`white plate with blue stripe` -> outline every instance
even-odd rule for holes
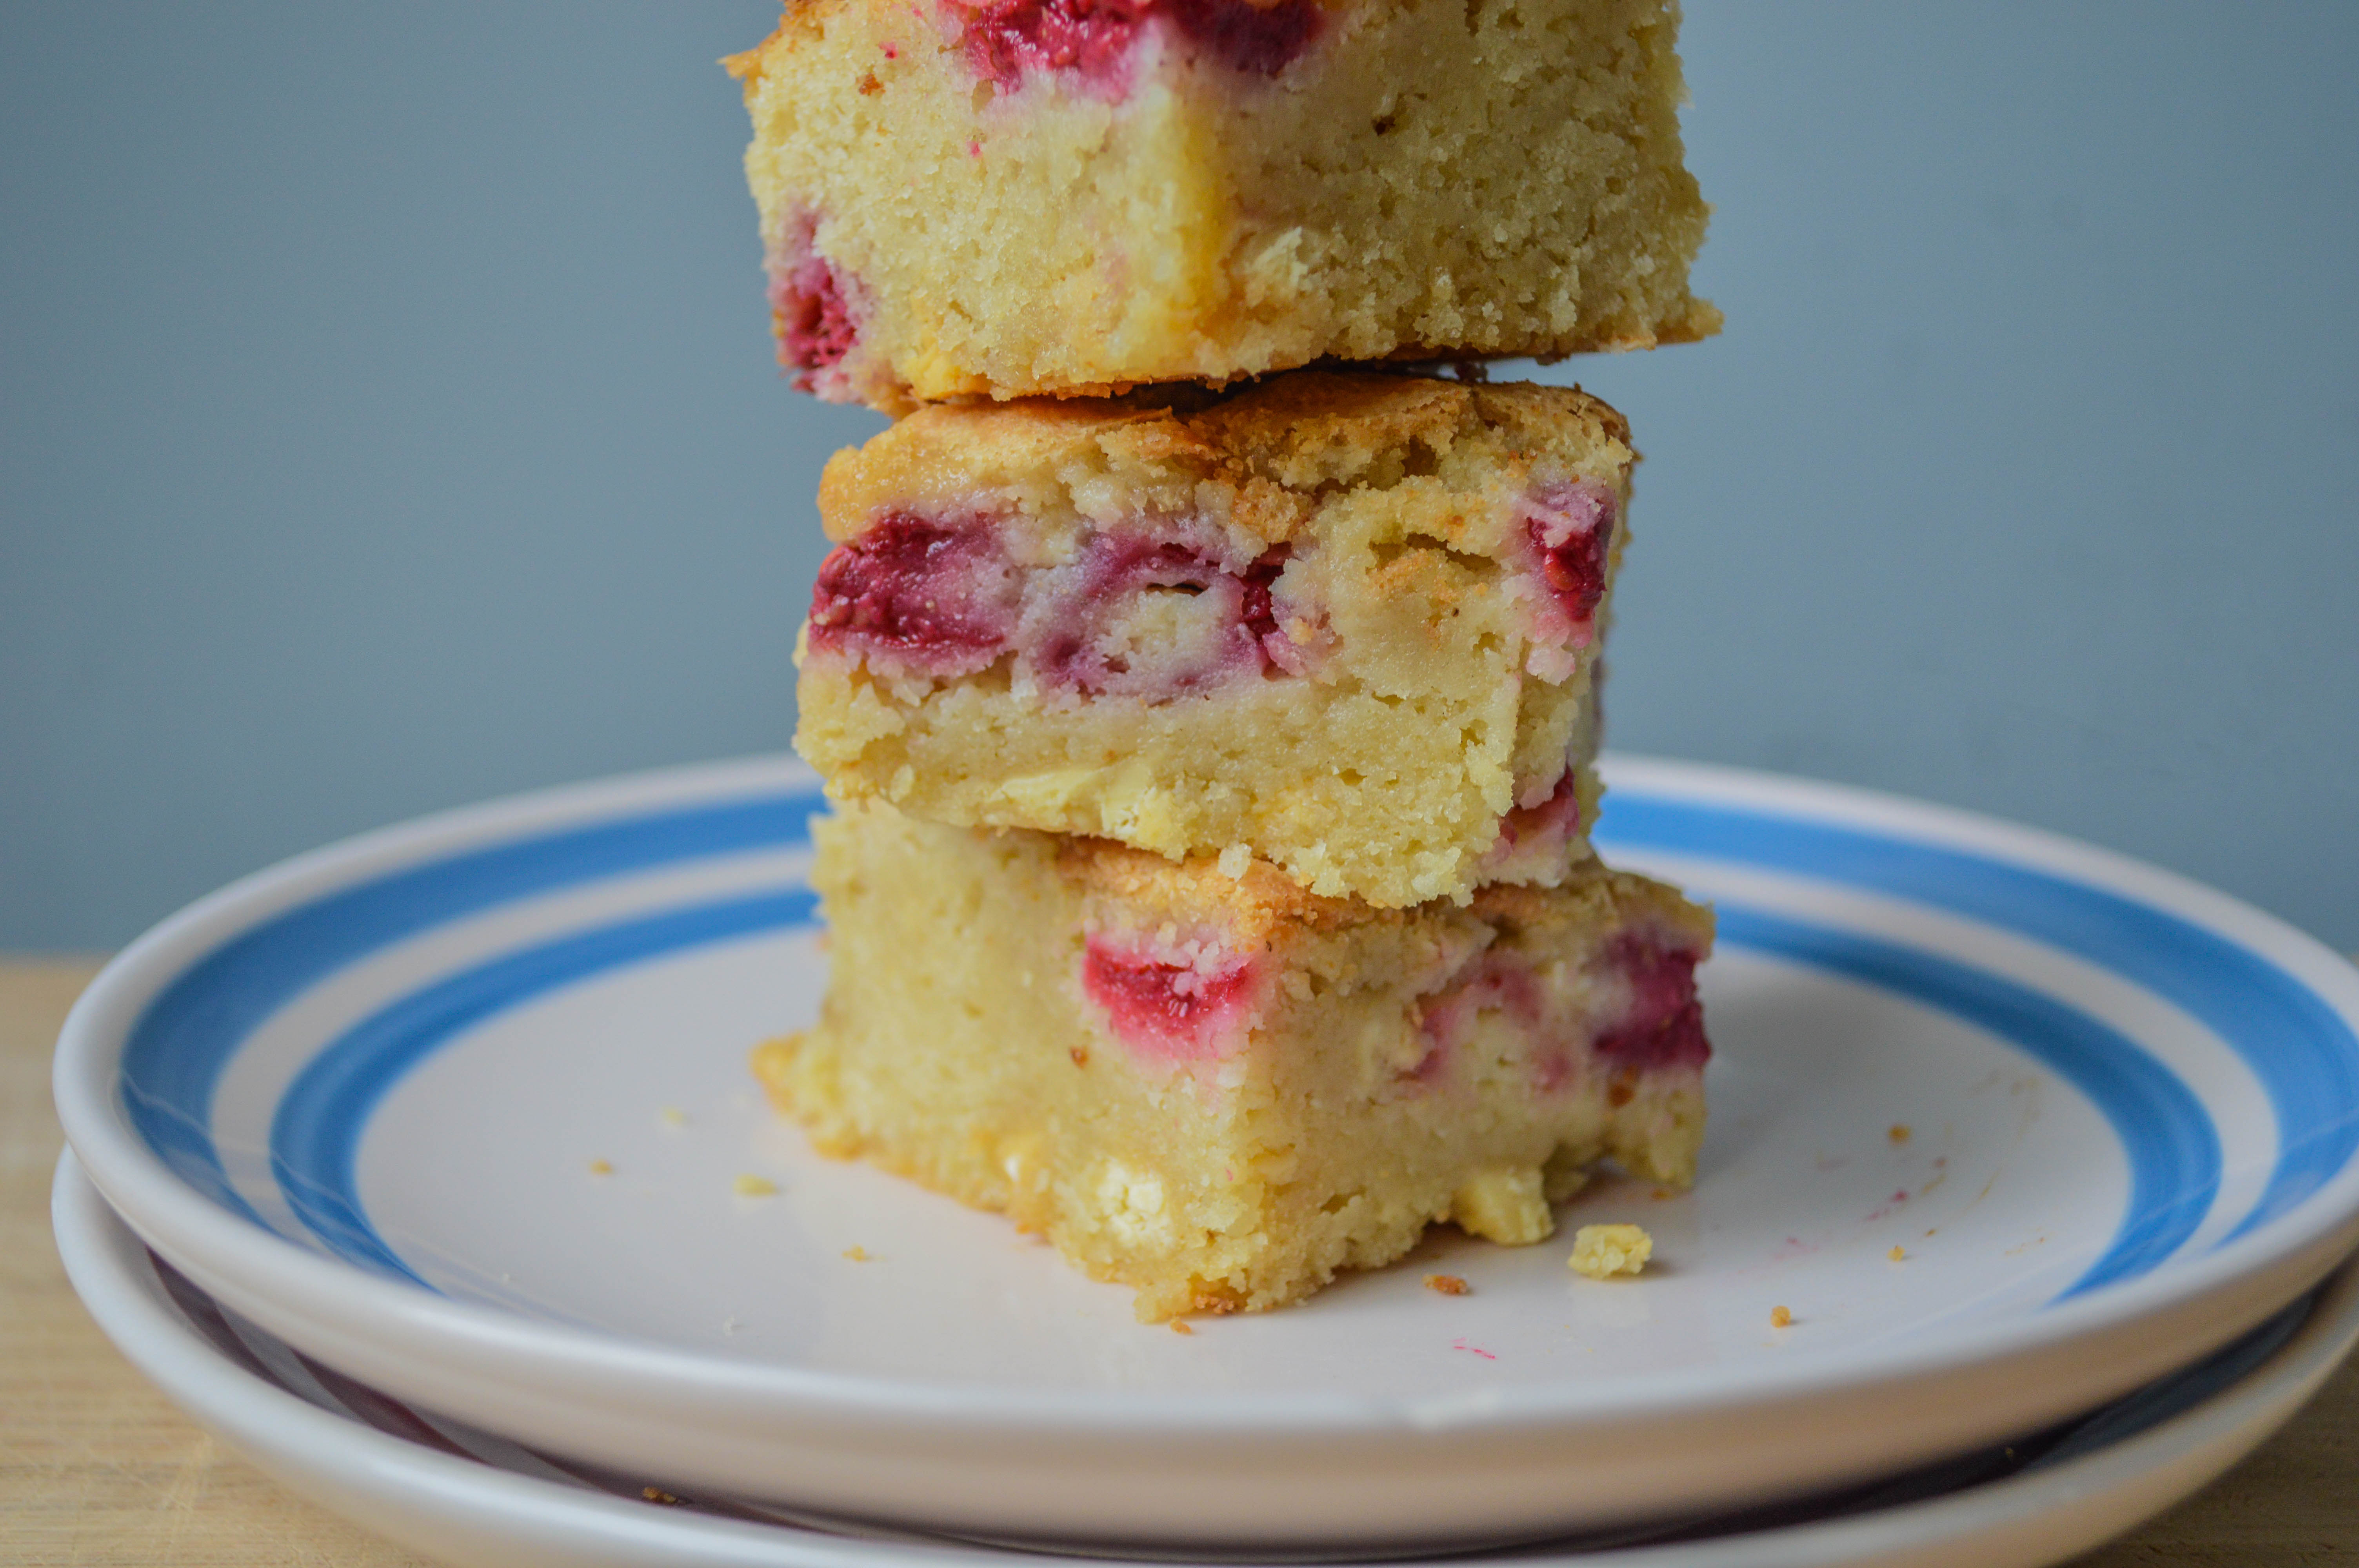
[[[582,1465],[421,1410],[335,1372],[225,1311],[145,1249],[96,1194],[70,1153],[61,1158],[52,1201],[57,1239],[71,1279],[110,1338],[179,1406],[299,1493],[440,1563],[493,1568],[1105,1568],[1108,1559],[1047,1554],[875,1527],[711,1493],[650,1492],[638,1475]],[[2218,1352],[2088,1414],[2032,1434],[1859,1487],[1719,1515],[1660,1520],[1447,1558],[1453,1568],[2035,1568],[2076,1555],[2162,1511],[2237,1462],[2288,1421],[2359,1341],[2359,1262]]]
[[[1172,1334],[1132,1322],[1126,1292],[1086,1281],[1005,1226],[866,1169],[818,1160],[758,1103],[743,1068],[746,1048],[811,1016],[826,967],[804,874],[816,789],[794,763],[734,763],[527,797],[395,828],[264,871],[174,917],[124,953],[78,1006],[59,1048],[57,1092],[71,1144],[94,1183],[147,1243],[223,1305],[332,1369],[491,1433],[666,1484],[966,1534],[1187,1548],[1363,1552],[1532,1537],[1841,1486],[2027,1432],[2119,1395],[2216,1348],[2296,1299],[2359,1242],[2359,970],[2284,925],[2185,881],[2053,838],[1886,797],[1727,771],[1621,760],[1598,838],[1613,860],[1674,877],[1720,908],[1722,947],[1705,973],[1712,1129],[1692,1195],[1600,1183],[1561,1221],[1637,1220],[1657,1238],[1657,1265],[1640,1281],[1595,1283],[1567,1273],[1560,1245],[1506,1250],[1439,1234],[1404,1266],[1347,1280],[1300,1308]],[[1468,1295],[1422,1290],[1433,1271],[1463,1276]]]

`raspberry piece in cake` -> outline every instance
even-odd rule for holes
[[[1175,862],[1101,841],[948,827],[869,805],[816,824],[816,884],[831,930],[832,987],[814,1029],[756,1052],[756,1074],[824,1152],[873,1162],[1041,1232],[1091,1275],[1135,1287],[1141,1318],[1278,1306],[1312,1292],[1341,1270],[1388,1263],[1444,1218],[1503,1244],[1537,1242],[1554,1227],[1549,1204],[1571,1195],[1601,1159],[1656,1183],[1690,1182],[1703,1124],[1704,1044],[1693,969],[1712,945],[1711,917],[1666,886],[1585,861],[1556,889],[1487,886],[1470,902],[1388,910],[1310,894],[1265,864],[1233,878],[1209,859]]]
[[[975,519],[933,521],[888,514],[856,539],[832,552],[822,564],[814,590],[810,624],[811,636],[831,646],[858,646],[866,661],[883,674],[911,667],[944,674],[972,673],[993,664],[1014,632],[1019,584],[989,529]]]
[[[1195,406],[1079,398],[925,409],[828,466],[821,517],[839,546],[822,568],[800,654],[799,746],[841,798],[881,797],[930,820],[1103,836],[1172,856],[1220,852],[1272,860],[1316,892],[1403,906],[1497,881],[1551,882],[1565,874],[1595,816],[1593,676],[1635,459],[1617,415],[1576,390],[1303,372]]]
[[[1169,28],[1169,43],[1226,70],[1273,77],[1307,51],[1323,28],[1326,16],[1313,0],[952,0],[949,8],[974,74],[1011,92],[1023,88],[1027,78],[1065,74],[1069,83],[1092,87],[1111,99],[1125,97],[1133,86],[1133,63],[1147,43],[1140,33],[1159,24]]]
[[[781,362],[796,372],[795,384],[802,391],[820,391],[822,375],[828,375],[858,342],[860,315],[833,266],[812,247],[817,219],[810,212],[796,212],[786,218],[775,237],[769,252],[769,292],[774,334],[777,340]]]
[[[1111,392],[1162,381],[1225,382],[1321,360],[1441,359],[1646,347],[1712,333],[1719,316],[1687,287],[1707,212],[1681,160],[1675,6],[1667,0],[1545,0],[1506,6],[1467,0],[797,0],[770,40],[733,60],[755,123],[747,172],[760,209],[780,359],[808,389],[891,409],[952,396]]]

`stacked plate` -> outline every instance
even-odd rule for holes
[[[2359,1282],[2332,1272],[2359,1241],[2359,971],[2293,930],[2212,892],[2092,849],[1948,811],[1755,774],[1622,761],[1599,838],[1617,862],[1669,874],[1719,906],[1722,948],[1708,971],[1714,1126],[1692,1195],[1601,1184],[1563,1217],[1644,1223],[1658,1260],[1641,1281],[1580,1280],[1554,1247],[1505,1250],[1438,1234],[1404,1266],[1348,1280],[1300,1308],[1170,1333],[1132,1322],[1125,1292],[1089,1283],[1006,1227],[864,1168],[819,1161],[760,1105],[742,1067],[747,1048],[810,1017],[826,960],[803,872],[816,786],[792,763],[738,763],[534,796],[376,834],[262,873],[183,912],[124,953],[78,1006],[60,1046],[56,1088],[73,1152],[59,1175],[60,1244],[93,1314],[161,1387],[299,1489],[453,1562],[820,1563],[1023,1560],[1040,1551],[1140,1557],[1363,1558],[1484,1549],[1660,1563],[2049,1563],[2126,1527],[2207,1480],[2284,1420],[2359,1336]],[[1420,1287],[1437,1271],[1468,1281],[1464,1296]]]

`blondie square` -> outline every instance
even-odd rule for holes
[[[1702,1067],[1709,1054],[1693,972],[1712,944],[1712,917],[1664,885],[1587,862],[1555,890],[1488,886],[1471,902],[1388,911],[1310,894],[1265,864],[1232,876],[1209,859],[1176,862],[1102,841],[943,827],[871,805],[818,823],[815,880],[831,929],[832,985],[816,1027],[756,1052],[756,1075],[825,1153],[865,1159],[974,1206],[1005,1211],[1093,1276],[1134,1287],[1140,1318],[1276,1307],[1310,1293],[1342,1270],[1384,1265],[1441,1219],[1503,1244],[1534,1243],[1551,1233],[1550,1202],[1569,1195],[1604,1158],[1649,1181],[1687,1184],[1703,1125]]]
[[[827,467],[820,508],[835,549],[822,566],[801,643],[798,746],[841,799],[881,798],[928,820],[1100,836],[1174,857],[1198,853],[1270,860],[1314,892],[1394,906],[1466,896],[1488,881],[1558,881],[1594,820],[1597,654],[1621,546],[1634,455],[1619,416],[1578,390],[1304,371],[1227,397],[1038,400],[921,410]]]
[[[778,355],[809,391],[897,411],[923,399],[1115,391],[1166,381],[1225,382],[1320,361],[1440,360],[1647,347],[1711,334],[1720,317],[1687,283],[1708,213],[1682,161],[1676,6],[1666,0],[797,0],[768,41],[727,63],[742,81],[755,130],[745,166],[760,212]]]

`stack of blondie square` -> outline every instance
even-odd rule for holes
[[[1693,1177],[1707,1045],[1694,985],[1712,920],[1669,886],[1604,867],[1587,845],[1598,807],[1599,666],[1636,460],[1622,417],[1580,390],[1482,381],[1476,362],[1694,340],[1719,319],[1686,286],[1707,212],[1682,163],[1671,0],[795,0],[771,38],[733,61],[756,124],[746,165],[761,212],[779,355],[805,390],[899,415],[888,431],[827,465],[819,502],[830,540],[799,645],[799,750],[822,773],[837,810],[814,828],[832,983],[817,1025],[756,1053],[756,1073],[822,1151],[867,1160],[1043,1233],[1088,1273],[1134,1287],[1141,1318],[1272,1307],[1400,1256],[1439,1220],[1508,1245],[1537,1241],[1598,1161],[1662,1184]]]

